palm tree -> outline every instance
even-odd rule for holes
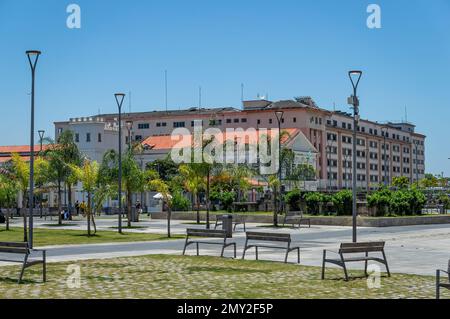
[[[87,228],[88,236],[91,236],[91,219],[94,227],[94,235],[96,232],[95,216],[92,213],[92,198],[98,187],[99,175],[99,166],[96,161],[92,161],[85,159],[81,168],[75,165],[71,165],[71,169],[77,177],[82,183],[83,189],[87,194],[87,209],[86,213],[87,219]]]
[[[7,212],[5,216],[6,222],[6,229],[8,232],[9,228],[10,209],[14,206],[16,202],[16,198],[18,191],[18,184],[14,180],[9,177],[5,175],[0,175],[0,208],[3,207],[7,209]]]
[[[200,192],[206,188],[204,169],[203,165],[195,163],[190,164],[184,164],[180,165],[179,170],[180,174],[184,177],[185,181],[184,185],[187,191],[191,193],[195,199],[195,203],[197,211],[197,224],[200,224]]]
[[[47,172],[47,181],[56,184],[58,196],[58,224],[61,225],[62,223],[61,213],[62,209],[62,186],[65,182],[69,187],[69,193],[71,193],[71,186],[74,181],[74,177],[72,175],[72,171],[71,166],[81,164],[81,155],[75,142],[74,141],[74,136],[72,131],[64,131],[58,138],[57,143],[51,142],[48,148],[43,153],[44,158],[49,161],[49,168]],[[72,203],[72,199],[70,194],[69,196],[69,206],[71,209]]]
[[[172,203],[172,198],[168,184],[161,179],[154,179],[149,181],[147,185],[150,190],[156,191],[162,195],[162,199],[165,204],[166,204],[168,213],[167,216],[167,234],[169,239],[171,236],[171,225]]]
[[[128,227],[131,227],[132,215],[132,194],[136,192],[140,192],[144,189],[145,174],[144,174],[135,160],[133,151],[132,150],[125,153],[122,160],[122,184],[124,189],[126,190],[127,214]],[[118,175],[118,152],[111,150],[104,153],[103,161],[100,169],[101,173],[100,183],[112,185],[117,183]]]

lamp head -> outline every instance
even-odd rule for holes
[[[125,94],[123,93],[116,93],[114,94],[119,110],[120,110],[122,106],[123,101],[125,97]]]
[[[126,126],[129,131],[131,130],[133,125],[133,121],[129,120],[126,121]]]
[[[362,71],[358,70],[353,70],[348,72],[350,80],[351,80],[353,88],[356,90],[356,88],[357,88],[362,75]]]
[[[26,51],[26,54],[29,56],[39,56],[41,53],[41,51],[35,50],[30,50]]]
[[[45,132],[44,130],[39,130],[38,133],[41,140],[43,139]]]
[[[275,112],[276,116],[279,122],[280,121],[283,119],[284,112],[281,110],[279,110]]]

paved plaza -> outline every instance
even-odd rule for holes
[[[440,225],[408,226],[384,228],[358,228],[358,241],[386,241],[386,252],[389,264],[392,272],[425,275],[434,275],[436,268],[443,268],[447,263],[450,256],[450,224]],[[38,247],[47,249],[49,262],[69,261],[155,254],[181,254],[185,240],[143,242],[73,245]],[[276,232],[290,233],[295,244],[301,246],[301,265],[321,266],[323,249],[337,250],[339,243],[351,241],[352,231],[350,227],[327,226],[314,226],[300,229],[282,228],[277,229],[261,226],[268,226],[259,224],[247,224],[247,231]],[[140,227],[126,231],[131,232],[166,233],[166,220],[151,220],[144,218],[141,222],[132,224]],[[186,228],[204,228],[204,225],[196,225],[189,221],[172,221],[172,234],[185,234]],[[282,261],[284,256],[281,250],[260,249],[260,258],[269,260]],[[97,220],[97,230],[113,230],[117,224],[117,220],[113,218],[102,218]],[[237,242],[238,252],[238,257],[242,256],[245,237],[242,227],[238,227],[237,231],[233,235],[233,241]],[[215,245],[206,246],[202,245],[199,253],[215,256],[220,255],[220,249]],[[50,225],[56,223],[55,217],[52,221],[37,218],[35,222],[35,227],[56,229]],[[78,229],[86,229],[86,221],[70,221],[69,225],[57,228]],[[246,258],[254,259],[254,251],[249,251]],[[20,220],[16,218],[13,222],[13,226],[20,226]],[[362,265],[354,264],[349,268],[361,268]],[[290,261],[295,262],[295,257],[293,252]],[[187,254],[194,254],[192,248]],[[231,256],[230,250],[227,256]]]

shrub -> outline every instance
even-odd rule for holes
[[[222,207],[229,212],[233,211],[232,210],[232,205],[235,200],[236,196],[235,192],[233,191],[223,191],[213,190],[210,195],[210,199],[213,201],[219,201]]]
[[[174,192],[173,195],[172,203],[173,207],[174,210],[183,211],[188,211],[190,208],[191,204],[190,200],[183,196],[184,195],[180,192]]]
[[[352,213],[352,191],[348,190],[342,190],[332,196],[332,200],[333,204],[336,209],[337,215],[340,216],[351,215]]]
[[[446,194],[441,194],[438,198],[439,204],[444,205],[445,210],[446,209],[450,209],[450,199],[448,195]]]
[[[300,203],[303,197],[303,193],[297,188],[288,192],[285,196],[285,200],[286,202],[289,206],[291,211],[299,211],[300,209]]]
[[[383,216],[387,214],[389,208],[392,195],[392,191],[386,188],[383,188],[379,190],[372,194],[367,197],[368,205],[370,207],[376,207],[377,211],[377,216]]]
[[[320,209],[320,204],[326,201],[326,195],[323,194],[318,192],[310,192],[305,194],[305,196],[304,196],[308,211],[308,213],[315,214],[319,214]]]

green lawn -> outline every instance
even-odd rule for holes
[[[167,239],[165,234],[138,233],[126,232],[120,234],[116,231],[97,231],[95,236],[87,237],[87,231],[83,230],[51,229],[34,228],[34,246],[60,245],[83,244],[91,244],[115,242],[124,242],[147,241],[163,240]],[[23,228],[13,227],[10,231],[6,231],[4,228],[0,229],[0,241],[23,241]],[[178,235],[173,237],[173,239],[179,239],[184,237]]]
[[[190,257],[162,255],[146,256],[48,264],[48,283],[41,283],[40,266],[35,266],[26,270],[24,283],[17,285],[16,281],[20,266],[1,267],[0,280],[0,298],[153,298],[295,298],[368,298],[372,299],[389,298],[434,298],[434,277],[394,274],[391,278],[381,277],[381,288],[369,289],[365,278],[354,279],[347,282],[342,280],[342,271],[338,269],[327,269],[327,280],[320,280],[320,268],[273,262],[225,259],[216,257]],[[80,266],[80,288],[67,287],[70,273],[69,265]],[[443,292],[443,298],[450,298],[449,292]],[[357,271],[349,271],[353,275],[362,275]]]

